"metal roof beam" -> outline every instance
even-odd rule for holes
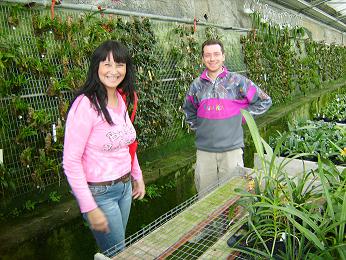
[[[321,2],[314,4],[316,3],[311,4],[311,7],[315,7],[330,1],[331,0],[322,0]]]
[[[275,0],[271,2],[276,2],[280,4],[298,12],[301,11],[301,13],[311,17],[314,19],[319,21],[327,25],[329,25],[342,32],[346,32],[346,24],[318,8],[313,6],[309,3],[305,1],[301,0]]]
[[[335,18],[344,17],[346,14],[342,14],[342,12],[346,10],[346,8],[342,9],[338,11],[340,14],[340,15]]]
[[[316,7],[313,6],[309,3],[303,0],[291,0],[285,1],[279,0],[277,1],[283,4],[284,5],[289,6],[292,8],[296,7],[295,8],[296,11],[300,10],[301,12],[302,13],[313,17],[316,19],[318,19],[328,25],[333,24],[333,27],[344,32],[346,32],[346,24],[342,22],[334,17]]]
[[[310,9],[314,7],[316,7],[320,5],[330,1],[331,0],[323,0],[318,3],[316,3],[312,4],[302,0],[302,2],[304,2],[309,6],[304,8],[303,8],[300,10],[297,11],[300,13],[303,11]]]
[[[343,20],[345,16],[346,18],[346,14],[341,14],[338,16],[336,16],[336,20],[341,22],[342,18]],[[334,22],[336,21],[332,21],[326,24],[328,24],[329,25],[333,23]],[[346,10],[346,8],[339,11],[340,12],[341,12],[345,10]]]

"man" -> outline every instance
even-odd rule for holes
[[[202,45],[202,60],[206,68],[200,76],[193,81],[187,94],[185,102],[183,106],[186,116],[186,120],[196,134],[197,155],[195,173],[195,184],[200,197],[205,193],[206,189],[222,181],[237,175],[236,170],[236,166],[243,166],[243,148],[244,146],[241,109],[245,109],[254,115],[259,115],[267,111],[272,103],[271,98],[250,80],[243,76],[235,73],[229,72],[224,65],[225,57],[223,44],[218,40],[207,40]]]

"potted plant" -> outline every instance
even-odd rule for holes
[[[292,178],[283,170],[285,165],[290,159],[283,161],[279,165],[275,164],[275,159],[279,152],[280,148],[286,137],[282,137],[273,151],[270,147],[260,136],[255,122],[247,111],[242,111],[249,127],[258,154],[261,159],[263,166],[261,171],[255,171],[254,181],[255,185],[252,191],[237,190],[241,198],[238,204],[242,206],[248,214],[246,218],[247,222],[243,227],[242,233],[231,245],[232,249],[240,252],[248,258],[253,258],[284,259],[346,259],[346,239],[345,235],[346,213],[346,170],[340,173],[331,161],[318,157],[318,169]],[[301,154],[291,157],[296,158],[306,154]]]

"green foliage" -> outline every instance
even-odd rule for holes
[[[62,169],[60,160],[63,147],[64,127],[66,113],[69,103],[65,93],[80,88],[85,79],[90,55],[99,44],[108,39],[119,40],[126,44],[132,54],[137,73],[136,85],[139,98],[139,105],[135,123],[141,150],[156,142],[157,138],[169,125],[173,124],[172,107],[166,101],[160,82],[160,68],[157,62],[159,60],[154,32],[148,19],[131,18],[127,20],[110,15],[100,17],[98,12],[87,12],[77,17],[57,13],[53,20],[47,12],[41,12],[13,7],[15,11],[10,14],[21,14],[25,18],[26,26],[29,30],[24,31],[18,28],[24,36],[28,38],[29,50],[16,41],[16,35],[13,30],[0,34],[0,73],[5,69],[10,71],[1,83],[0,90],[1,97],[11,99],[10,109],[1,108],[0,120],[2,128],[10,126],[15,136],[11,140],[16,146],[20,163],[23,167],[21,173],[27,172],[32,179],[32,186],[44,189],[46,184],[46,180],[57,179],[60,183]],[[31,99],[22,96],[24,90],[35,91],[38,86],[42,88],[41,92],[57,99],[58,107],[58,117],[52,113],[52,108],[37,108],[37,104],[30,104]],[[7,118],[14,118],[18,120],[17,124],[10,125]],[[56,124],[56,136],[52,135],[52,123]]]
[[[34,38],[33,42],[39,54],[34,53],[17,60],[19,52],[16,48],[0,47],[1,66],[12,66],[17,67],[19,72],[23,75],[27,74],[45,81],[46,95],[59,97],[59,103],[62,98],[62,92],[78,89],[84,83],[88,62],[88,58],[99,44],[108,39],[120,40],[126,44],[132,53],[134,64],[137,69],[137,80],[136,85],[138,89],[139,105],[136,121],[138,132],[138,137],[142,149],[148,147],[165,128],[172,124],[173,120],[170,106],[165,104],[165,100],[159,80],[160,78],[156,43],[156,39],[150,22],[147,18],[141,19],[136,18],[126,21],[119,17],[108,16],[98,17],[99,12],[85,13],[77,18],[70,16],[64,18],[57,14],[53,20],[49,15],[33,13],[31,21]],[[20,94],[21,87],[27,82],[21,81],[16,87],[12,84],[6,83],[6,90],[3,95],[10,94]],[[8,39],[2,39],[6,44],[0,46],[8,46]],[[58,63],[51,63],[51,59],[58,60]],[[18,78],[15,73],[13,78]]]
[[[167,189],[172,189],[176,187],[176,184],[174,180],[172,180],[167,183],[163,185],[161,185],[151,184],[146,187],[146,195],[143,199],[138,201],[138,202],[142,203],[146,203],[150,200],[161,197],[164,192],[166,192]]]
[[[22,211],[17,208],[15,208],[10,212],[10,216],[14,218],[19,216],[20,215]]]
[[[336,94],[334,98],[324,107],[322,107],[321,111],[313,116],[317,119],[321,119],[325,121],[330,121],[342,123],[346,123],[346,94]]]
[[[10,191],[14,191],[16,189],[15,184],[11,175],[11,171],[4,166],[5,165],[1,163],[0,166],[0,194],[4,197],[6,193]]]
[[[346,158],[337,147],[338,146],[343,148],[346,143],[346,127],[336,125],[335,123],[319,121],[311,121],[302,121],[291,124],[289,124],[289,132],[285,140],[280,148],[280,156],[287,156],[291,154],[306,153],[304,159],[317,161],[318,156],[330,159],[339,164],[346,164]],[[271,147],[275,147],[285,133],[281,133],[279,132],[277,137],[270,137],[270,143]],[[333,140],[333,144],[329,142]]]
[[[57,193],[59,192],[55,191],[53,191],[49,193],[49,199],[50,201],[55,203],[60,202],[62,196]]]
[[[24,210],[25,209],[29,211],[33,211],[34,210],[37,203],[36,201],[27,200],[24,204],[23,208],[24,206]]]
[[[283,169],[290,160],[306,155],[301,153],[276,165],[275,159],[279,154],[280,148],[286,137],[282,137],[273,150],[260,136],[254,120],[247,111],[242,111],[248,125],[261,161],[263,168],[255,172],[254,182],[255,186],[253,191],[238,190],[241,197],[239,203],[247,212],[247,223],[244,227],[245,234],[234,247],[248,256],[255,256],[259,255],[263,258],[270,259],[274,258],[287,259],[344,259],[346,242],[345,232],[346,210],[345,194],[346,184],[346,170],[339,172],[332,162],[318,157],[318,170],[310,172],[304,172],[294,178]],[[280,252],[277,248],[283,244],[284,246]]]
[[[323,82],[329,80],[333,80],[341,78],[346,74],[346,48],[342,46],[330,45],[323,43],[319,43],[309,40],[302,40],[304,33],[304,29],[297,27],[290,29],[287,27],[281,29],[276,25],[269,24],[261,21],[261,16],[257,13],[252,14],[253,24],[253,30],[241,38],[241,42],[243,47],[244,59],[248,69],[248,76],[262,88],[266,90],[276,104],[282,103],[298,95],[306,95],[310,90],[321,88]]]
[[[160,197],[161,195],[159,191],[159,187],[157,185],[153,184],[154,185],[149,185],[146,189],[146,194],[149,198],[153,199],[152,198]]]
[[[25,116],[26,112],[27,114],[28,108],[29,108],[27,103],[21,98],[17,96],[16,96],[12,98],[11,106],[12,110],[16,116],[21,117]],[[20,117],[19,119],[21,119]]]

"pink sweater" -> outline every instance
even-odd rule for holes
[[[128,145],[134,141],[136,137],[136,132],[126,111],[126,122],[124,117],[126,106],[119,93],[117,91],[118,99],[118,104],[117,108],[107,108],[114,123],[111,127],[102,116],[98,116],[97,111],[92,107],[88,98],[83,95],[79,96],[74,102],[68,114],[66,123],[64,147],[63,160],[63,167],[69,183],[78,202],[82,213],[91,211],[97,207],[96,203],[88,187],[87,182],[98,182],[114,180],[126,174],[131,171],[131,157],[129,153]],[[142,173],[136,156],[135,156],[131,174],[134,180],[142,178]]]

